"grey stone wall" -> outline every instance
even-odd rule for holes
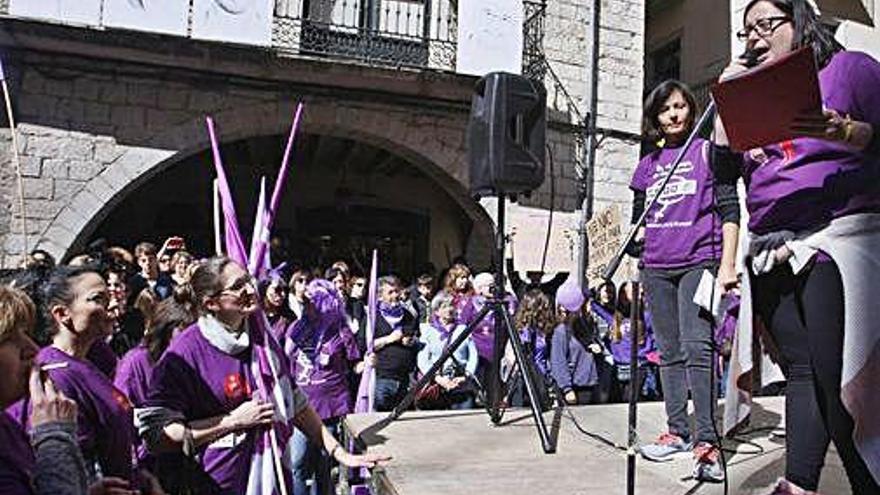
[[[97,62],[74,67],[60,59],[27,53],[6,65],[13,85],[24,180],[29,248],[42,247],[58,257],[68,252],[131,190],[175,161],[210,147],[203,119],[206,114],[214,115],[223,141],[260,135],[287,134],[296,100],[290,94],[210,81],[188,80],[167,74],[146,74],[137,78],[125,68]],[[464,140],[466,112],[373,102],[307,95],[303,131],[331,134],[368,142],[402,156],[431,177],[456,200],[475,221],[478,236],[490,230],[484,211],[468,199]],[[7,128],[0,144],[0,196],[7,207],[0,211],[0,264],[7,267],[18,264],[24,249]],[[487,259],[488,246],[476,242],[473,259]]]

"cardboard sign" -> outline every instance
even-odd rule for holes
[[[595,287],[601,283],[606,269],[619,249],[627,233],[628,225],[623,224],[619,207],[615,205],[611,205],[594,215],[592,219],[586,224],[589,246],[589,255],[587,273],[587,279],[589,287]],[[638,271],[637,261],[626,255],[614,277],[615,281],[632,279]]]

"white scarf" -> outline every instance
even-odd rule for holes
[[[201,333],[206,340],[212,345],[221,351],[229,355],[234,356],[246,350],[250,347],[250,342],[247,322],[246,321],[241,332],[235,332],[230,330],[227,326],[212,315],[205,315],[198,318],[198,325]]]

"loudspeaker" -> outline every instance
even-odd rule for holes
[[[546,92],[541,84],[522,76],[509,73],[495,72],[482,77],[475,86],[467,132],[467,146],[470,175],[470,190],[474,197],[497,195],[515,196],[521,194],[528,194],[542,184],[545,173]]]

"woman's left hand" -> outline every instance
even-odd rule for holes
[[[393,458],[389,455],[374,453],[368,453],[356,455],[348,453],[345,449],[340,448],[336,450],[335,459],[341,464],[347,467],[364,467],[371,468],[376,466],[377,464],[391,460]]]
[[[793,120],[790,129],[800,137],[807,137],[848,143],[852,140],[855,122],[848,117],[843,116],[835,110],[831,109],[827,109],[820,113],[810,112],[800,114]]]

